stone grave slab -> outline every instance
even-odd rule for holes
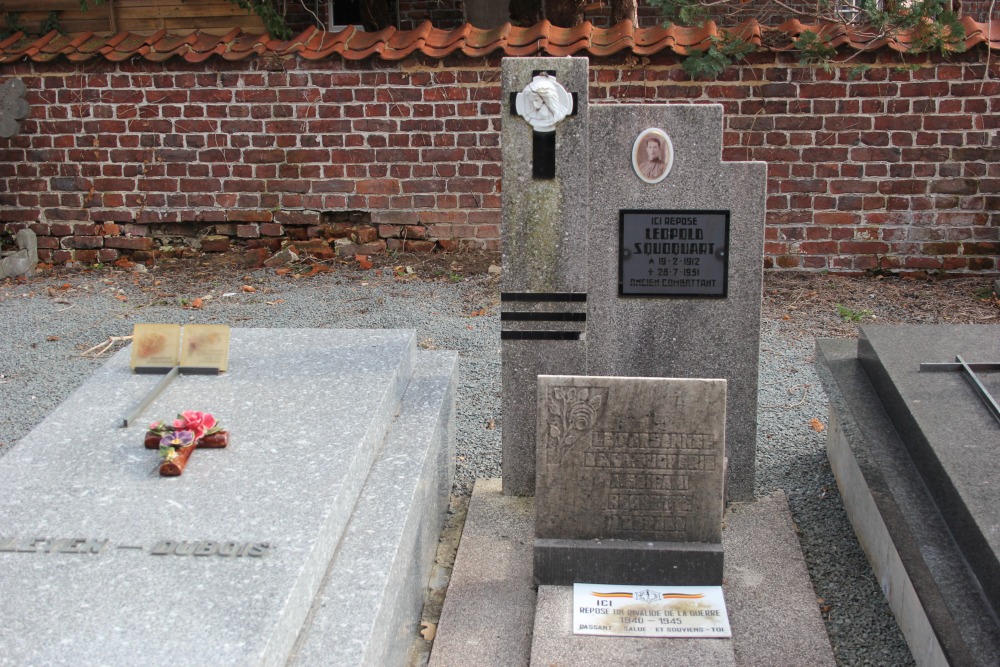
[[[540,376],[538,380],[538,453],[536,473],[535,579],[541,584],[570,584],[575,582],[662,585],[719,585],[722,575],[721,519],[724,505],[726,380],[565,376]]]
[[[457,355],[453,352],[421,352],[396,418],[376,459],[320,593],[313,605],[313,616],[300,636],[291,665],[403,665],[410,646],[417,633],[428,581],[451,494],[455,451],[454,413],[457,388]]]
[[[1000,624],[996,622],[998,498],[991,474],[1000,442],[1000,427],[965,379],[958,373],[920,372],[920,363],[947,363],[959,354],[971,362],[1000,360],[1000,340],[993,326],[948,325],[862,326],[859,341],[821,340],[817,342],[817,368],[831,402],[827,452],[849,517],[915,658],[920,664],[996,665],[1000,658]],[[1000,374],[983,373],[979,377],[994,396],[1000,394]]]
[[[802,555],[785,495],[781,491],[750,503],[731,503],[726,509],[723,542],[726,553],[724,591],[733,633],[732,639],[676,640],[579,636],[572,634],[571,587],[541,586],[537,595],[532,581],[530,537],[534,530],[534,507],[526,499],[502,494],[500,480],[480,480],[476,482],[430,662],[431,667],[494,667],[604,664],[628,665],[673,664],[681,654],[690,658],[682,664],[732,664],[732,654],[739,667],[799,667],[803,665],[832,667],[836,664]]]
[[[196,452],[182,477],[160,478],[155,451],[142,449],[143,425],[121,430],[121,415],[157,382],[157,377],[130,373],[127,349],[117,354],[0,461],[0,591],[0,616],[7,619],[0,630],[0,664],[146,664],[151,665],[286,664],[305,626],[322,613],[311,610],[324,580],[336,580],[338,563],[365,549],[364,528],[380,490],[395,485],[401,491],[385,501],[398,508],[428,496],[422,487],[440,488],[450,476],[438,448],[449,438],[445,404],[452,400],[454,355],[423,363],[412,331],[276,330],[234,329],[229,372],[220,376],[185,376],[173,381],[148,409],[149,422],[188,409],[212,412],[231,433],[228,449]],[[375,570],[408,570],[407,559],[394,554],[415,549],[412,537],[426,522],[415,515],[405,520],[410,528],[384,528],[400,535],[401,542]],[[404,471],[414,479],[401,480],[401,468],[383,457],[383,451],[399,456],[400,437],[422,443]],[[395,597],[413,597],[413,582],[394,592],[387,603],[368,601],[385,612]],[[440,516],[441,502],[412,508]],[[427,419],[435,424],[424,436],[414,437],[413,428],[425,429]],[[408,395],[410,383],[427,398]]]

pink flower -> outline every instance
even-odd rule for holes
[[[217,424],[213,414],[194,411],[183,411],[173,423],[174,428],[180,430],[188,430],[193,432],[196,440],[200,439]]]

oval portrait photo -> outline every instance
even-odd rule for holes
[[[657,183],[663,180],[668,174],[672,166],[673,156],[673,146],[668,136],[663,130],[656,128],[649,128],[640,133],[633,145],[632,154],[632,163],[637,176],[642,180],[648,183]]]

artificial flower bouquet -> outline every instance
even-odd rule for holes
[[[151,424],[145,436],[145,448],[150,449],[158,449],[163,462],[160,466],[160,476],[177,476],[181,475],[191,454],[195,448],[225,448],[229,441],[229,433],[220,426],[212,414],[195,411],[184,411],[170,424],[163,422],[155,422]]]

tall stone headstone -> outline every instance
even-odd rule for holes
[[[567,584],[575,582],[606,582],[660,585],[719,585],[722,577],[721,519],[724,507],[726,380],[560,376],[540,376],[538,382],[535,578],[539,584]]]
[[[585,343],[582,339],[586,315],[586,267],[588,156],[587,59],[507,58],[502,63],[503,115],[502,133],[503,181],[503,282],[502,286],[503,488],[507,495],[530,495],[534,492],[535,391],[538,374],[582,374],[585,370]],[[548,130],[536,129],[529,111],[536,104],[544,111],[545,100],[526,90],[539,76],[551,79],[576,99],[568,114]],[[535,176],[545,161],[552,168],[547,176]],[[520,115],[517,95],[521,95]]]
[[[734,500],[753,500],[755,468],[760,316],[762,287],[766,168],[763,162],[722,162],[722,107],[718,105],[639,105],[593,106],[591,112],[591,154],[601,158],[592,168],[589,204],[587,374],[604,375],[726,379],[728,401],[726,435],[728,462],[727,496]],[[633,167],[632,146],[647,128],[658,128],[668,135],[673,146],[671,171],[658,183],[644,182]]]
[[[503,121],[504,264],[503,323],[504,453],[503,470],[505,494],[530,495],[534,476],[534,377],[547,374],[727,379],[728,386],[727,435],[728,474],[726,496],[734,501],[753,499],[766,173],[765,163],[722,162],[722,107],[718,105],[658,104],[587,106],[586,59],[518,59],[504,61],[503,98],[507,105],[534,72],[580,70],[570,88],[576,95],[576,114],[556,126],[554,179],[542,180],[532,177],[532,129],[523,119],[505,112]]]

